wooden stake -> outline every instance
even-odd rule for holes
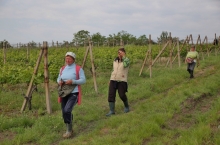
[[[177,51],[178,59],[179,69],[181,65],[180,57],[180,53],[179,44],[179,38],[177,38]]]
[[[22,113],[25,109],[30,98],[31,92],[33,86],[33,82],[35,77],[37,74],[40,62],[42,58],[43,53],[43,49],[42,47],[37,61],[36,64],[32,77],[28,87],[28,89],[26,93],[26,96],[23,102],[22,109],[21,107],[21,111]]]
[[[173,50],[171,46],[172,43],[171,32],[169,34],[169,40],[170,54],[170,59],[169,60],[170,64],[170,68],[172,68],[172,58]]]
[[[146,53],[146,55],[143,63],[140,71],[139,76],[140,76],[143,70],[145,63],[146,65],[147,58],[149,54],[149,49]]]
[[[150,58],[149,63],[150,75],[150,79],[152,76],[152,56],[151,43],[151,35],[149,35],[149,54]]]
[[[92,70],[94,85],[95,91],[98,92],[97,89],[96,76],[95,70],[93,57],[92,52],[92,50],[90,38],[89,39],[89,43],[90,57],[92,65]]]
[[[88,55],[88,53],[90,49],[90,47],[88,46],[85,53],[83,62],[81,67],[84,68],[85,62],[86,64],[86,59]]]
[[[51,114],[52,113],[51,104],[50,96],[49,85],[49,78],[48,63],[48,44],[47,42],[43,42],[44,58],[44,80],[45,88],[46,98],[46,102],[47,110],[48,114]]]

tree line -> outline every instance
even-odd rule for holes
[[[90,42],[91,40],[93,46],[119,46],[122,41],[124,46],[129,44],[142,46],[143,45],[148,45],[149,43],[154,44],[162,43],[166,43],[170,38],[168,37],[170,37],[167,31],[162,31],[161,35],[158,38],[157,36],[157,41],[151,40],[151,42],[150,43],[148,37],[145,34],[138,37],[135,36],[123,30],[115,34],[110,34],[107,37],[102,35],[98,32],[93,34],[90,34],[90,32],[86,30],[81,30],[76,33],[73,34],[73,38],[71,42],[65,41],[62,42],[64,43],[55,44],[58,45],[61,47],[65,46],[68,42],[68,45],[73,46],[83,46],[87,45],[88,41],[88,38],[90,38]],[[32,41],[25,44],[19,44],[18,48],[19,47],[25,47],[29,46],[33,48],[35,47],[39,47],[40,44],[37,43],[33,41]],[[6,40],[2,40],[4,41],[0,41],[0,48],[3,48],[3,43],[7,44],[7,46],[6,48],[16,47],[16,46],[9,44],[11,43]],[[172,37],[172,40],[175,41],[177,40],[177,37]],[[179,40],[181,44],[184,40]]]

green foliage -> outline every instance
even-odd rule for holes
[[[27,110],[23,113],[19,112],[24,98],[20,95],[27,90],[26,82],[29,81],[33,73],[37,58],[40,50],[31,50],[28,61],[13,61],[14,52],[8,51],[8,61],[1,69],[1,83],[3,84],[0,89],[0,126],[1,144],[61,144],[65,145],[72,144],[98,145],[105,144],[184,144],[219,144],[219,120],[220,116],[219,112],[220,108],[219,103],[220,70],[219,57],[212,54],[208,58],[205,54],[205,59],[200,62],[201,66],[195,69],[195,79],[189,80],[189,76],[184,63],[179,68],[176,60],[173,64],[173,68],[165,68],[166,62],[156,62],[152,70],[152,78],[149,77],[149,71],[146,64],[140,77],[139,72],[146,54],[148,47],[140,46],[126,46],[127,55],[132,62],[130,67],[128,79],[128,92],[127,94],[131,111],[125,114],[123,112],[124,107],[122,102],[118,96],[116,98],[116,115],[106,119],[105,114],[109,111],[107,99],[108,93],[108,83],[112,67],[112,61],[117,55],[118,48],[93,48],[94,63],[97,67],[96,70],[98,93],[95,92],[94,87],[93,77],[90,71],[91,65],[90,55],[88,57],[84,69],[86,74],[87,82],[82,86],[83,92],[82,105],[76,105],[73,110],[74,118],[74,137],[67,140],[62,139],[62,135],[65,131],[65,126],[62,119],[60,105],[57,103],[56,80],[60,67],[64,64],[64,57],[66,50],[53,48],[49,49],[49,57],[50,87],[52,110],[52,114],[47,114],[46,110],[44,85],[43,84],[43,63],[41,63],[35,81],[38,85],[38,91],[33,93],[32,104],[32,110]],[[76,62],[81,65],[86,48],[69,48],[68,51],[72,51],[76,53]],[[155,59],[161,47],[157,45],[152,45],[152,54]],[[17,52],[16,59],[23,60],[18,55],[25,56],[26,50],[22,49]],[[165,51],[162,56],[169,56],[169,51]],[[15,71],[14,77],[15,81],[9,80],[12,76]],[[26,75],[20,75],[22,73]]]

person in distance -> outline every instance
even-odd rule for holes
[[[197,63],[197,67],[200,65],[199,60],[199,55],[197,51],[196,52],[195,47],[196,46],[192,45],[190,50],[187,54],[185,59],[185,63],[187,63],[187,71],[189,72],[190,76],[190,78],[194,78],[194,74],[192,73],[194,73],[194,69]]]

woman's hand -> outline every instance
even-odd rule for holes
[[[67,80],[65,83],[65,84],[70,85],[72,85],[73,81],[72,83],[72,80]]]

